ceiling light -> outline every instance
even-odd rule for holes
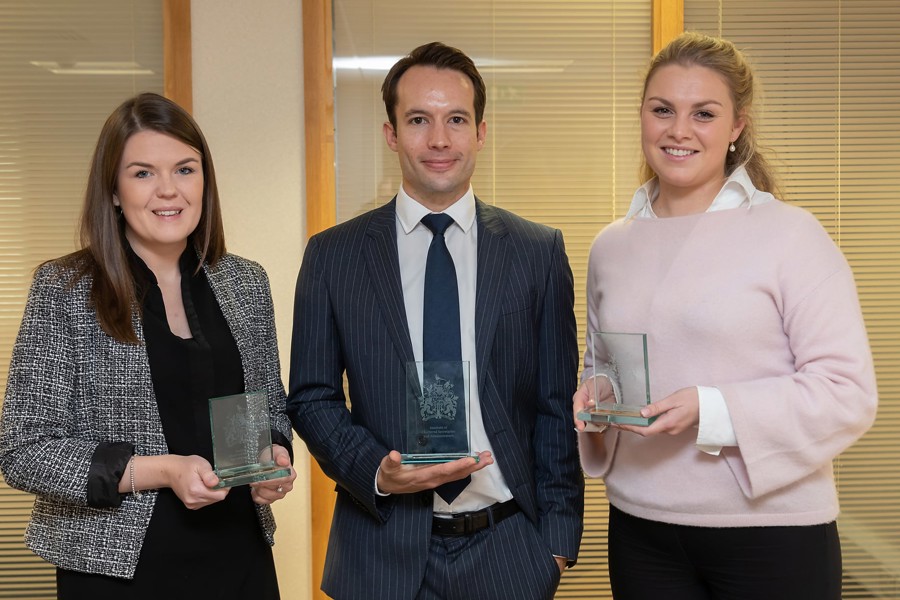
[[[481,73],[541,73],[562,72],[572,64],[573,60],[514,60],[482,59],[477,58],[473,60]],[[398,56],[369,56],[365,57],[334,57],[333,62],[333,69],[338,70],[387,71],[402,57]]]
[[[61,63],[54,61],[30,61],[32,65],[45,69],[55,74],[70,75],[151,75],[155,72],[135,62],[83,62]]]

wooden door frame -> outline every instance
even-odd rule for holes
[[[188,112],[192,113],[192,54],[191,31],[191,11],[190,0],[163,0],[163,66],[164,96],[176,102]]]
[[[336,223],[336,195],[334,161],[334,108],[332,54],[332,0],[305,0],[302,4],[305,149],[306,239]],[[310,470],[312,599],[324,600],[328,597],[320,589],[335,500],[334,483],[323,472],[315,460],[310,459]]]

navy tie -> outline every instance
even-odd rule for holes
[[[431,230],[434,235],[427,254],[424,291],[423,334],[423,361],[461,361],[460,315],[458,286],[454,264],[446,244],[444,233],[453,222],[453,218],[445,214],[429,214],[422,218],[422,223]],[[452,503],[472,479],[468,476],[463,479],[443,484],[435,490],[448,504]],[[466,420],[465,398],[460,398],[457,408],[456,421]],[[462,391],[463,378],[461,371],[443,376],[456,383]],[[430,375],[426,370],[425,378],[430,380]],[[465,444],[465,440],[454,442]]]

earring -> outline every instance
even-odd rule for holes
[[[736,150],[736,148],[733,142],[732,142],[729,147],[729,151],[731,152],[735,152]]]

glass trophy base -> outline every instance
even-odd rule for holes
[[[432,453],[428,454],[401,454],[401,464],[426,464],[451,462],[463,458],[469,457],[473,458],[478,462],[480,458],[476,455],[461,453]]]
[[[612,402],[603,402],[593,409],[579,412],[577,418],[587,423],[613,424],[615,423],[642,426],[648,426],[654,422],[657,417],[645,417],[641,416],[640,412],[643,406],[621,404]]]
[[[255,482],[290,476],[290,468],[277,465],[267,465],[255,464],[234,468],[217,470],[216,473],[219,477],[220,481],[213,489],[218,489],[237,486]]]

